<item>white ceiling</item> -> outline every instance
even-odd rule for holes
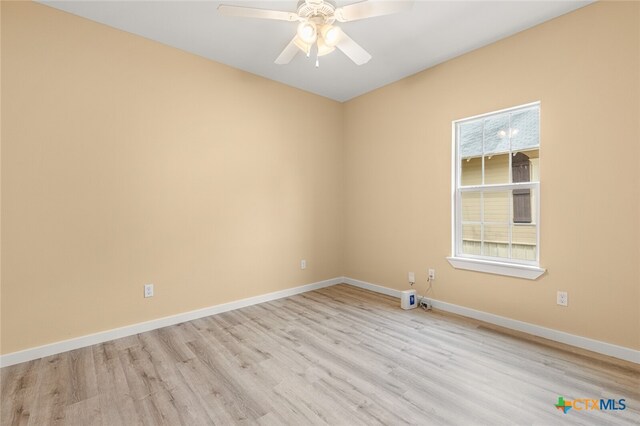
[[[584,1],[416,1],[411,11],[397,14],[341,24],[342,29],[374,56],[367,64],[358,67],[337,50],[329,55],[320,58],[320,68],[315,68],[314,61],[299,53],[289,65],[277,65],[273,62],[295,34],[296,23],[220,16],[216,11],[220,3],[290,11],[296,11],[297,0],[267,1],[239,1],[235,0],[215,1],[45,1],[41,3],[235,67],[285,84],[340,101],[345,101],[377,88],[591,3]],[[352,1],[336,1],[340,7],[356,1]]]

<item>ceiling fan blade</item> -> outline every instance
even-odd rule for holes
[[[284,49],[275,61],[275,63],[281,65],[288,64],[295,56],[299,52],[299,48],[295,43],[297,36],[297,34],[291,41]]]
[[[340,50],[355,63],[358,65],[362,65],[366,63],[371,59],[371,55],[345,33],[341,29],[340,39],[336,46]]]
[[[335,11],[335,16],[338,21],[342,22],[346,22],[379,16],[387,15],[409,10],[413,7],[414,1],[386,1],[368,0],[338,8]]]
[[[230,16],[252,18],[268,19],[289,21],[291,22],[299,20],[299,16],[297,14],[289,12],[262,9],[228,5],[218,5],[218,11],[219,13],[226,16]]]

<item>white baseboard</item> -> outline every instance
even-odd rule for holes
[[[497,315],[433,299],[427,298],[434,308],[504,327],[580,348],[635,363],[640,364],[640,351],[580,336]],[[342,282],[361,288],[399,298],[401,297],[401,291],[370,283],[345,277]]]
[[[364,289],[370,290],[375,292],[398,298],[401,298],[401,291],[378,285],[346,277],[343,277],[343,282],[350,285]]]
[[[335,278],[292,288],[230,302],[192,311],[126,326],[36,347],[0,356],[0,367],[4,367],[76,349],[169,326],[204,317],[286,297],[338,284],[344,282],[342,277]]]
[[[401,291],[343,276],[327,280],[239,300],[132,325],[65,340],[0,356],[0,367],[4,367],[124,337],[169,326],[204,317],[286,297],[342,283],[369,290],[397,298],[401,298]],[[632,362],[640,364],[640,351],[563,332],[457,305],[428,298],[434,308],[464,316],[544,338]]]

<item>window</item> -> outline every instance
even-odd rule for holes
[[[448,259],[454,267],[535,279],[545,271],[539,267],[539,128],[539,102],[453,122],[455,173],[453,179],[454,196],[453,243],[453,256]]]
[[[531,193],[529,189],[515,189],[513,192],[513,223],[531,223]],[[530,182],[530,176],[531,170],[530,157],[522,152],[513,153],[512,162],[512,180],[514,183],[521,182]]]

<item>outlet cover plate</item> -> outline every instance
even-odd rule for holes
[[[144,287],[144,297],[146,298],[153,297],[154,295],[154,285],[152,284],[145,284]]]
[[[568,306],[568,296],[567,292],[563,291],[558,291],[557,294],[557,304],[563,306]]]

